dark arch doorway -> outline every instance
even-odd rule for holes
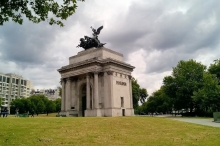
[[[81,94],[82,92],[80,99],[81,97],[81,103],[80,107],[81,105],[82,116],[84,117],[85,116],[86,104],[86,84],[83,84],[82,87],[81,91],[82,89]]]

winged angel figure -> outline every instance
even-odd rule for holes
[[[92,29],[93,33],[92,35],[94,36],[92,38],[87,36],[83,36],[85,37],[80,39],[80,44],[76,47],[81,47],[85,49],[86,50],[93,47],[98,47],[96,48],[102,47],[106,44],[104,43],[100,43],[99,38],[98,40],[98,36],[103,28],[103,26],[99,27],[97,30],[95,29],[91,26],[90,28]]]

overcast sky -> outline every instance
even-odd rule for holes
[[[220,0],[128,0],[124,1],[114,0],[87,0],[83,2],[78,1],[78,7],[75,14],[66,21],[64,21],[65,27],[52,26],[45,22],[38,24],[34,24],[25,20],[22,26],[13,22],[8,22],[0,27],[0,72],[5,73],[13,73],[21,75],[25,78],[33,81],[35,89],[52,88],[59,87],[60,75],[56,70],[68,64],[68,58],[83,50],[82,48],[75,48],[79,43],[79,39],[85,35],[91,36],[92,32],[90,26],[97,28],[103,24],[104,27],[99,36],[100,41],[106,43],[105,47],[124,54],[124,61],[136,67],[132,74],[138,81],[142,88],[146,88],[149,94],[160,88],[164,77],[171,74],[172,70],[180,60],[186,60],[193,59],[207,66],[220,56]]]

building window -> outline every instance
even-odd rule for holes
[[[15,83],[15,78],[12,78],[12,83]]]
[[[20,83],[19,82],[19,79],[16,79],[16,84]]]
[[[10,83],[10,78],[7,78],[7,83]]]
[[[21,85],[23,85],[23,80],[21,80]]]
[[[0,76],[0,81],[2,81],[2,76]]]
[[[24,82],[25,87],[27,82],[25,79]]]
[[[125,98],[121,97],[121,107],[124,107],[124,99]]]
[[[6,77],[3,76],[3,82],[6,82]]]

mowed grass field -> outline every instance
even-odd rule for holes
[[[104,146],[131,145],[139,146],[143,145],[150,146],[190,146],[194,145],[203,146],[220,146],[220,128],[217,128],[199,125],[172,120],[168,118],[144,117],[114,117],[86,118],[80,117],[76,118],[72,117],[53,117],[39,116],[32,118],[16,118],[14,117],[0,118],[0,146],[6,145],[10,146],[14,145],[19,146],[73,146],[77,145],[84,146],[100,145]]]

